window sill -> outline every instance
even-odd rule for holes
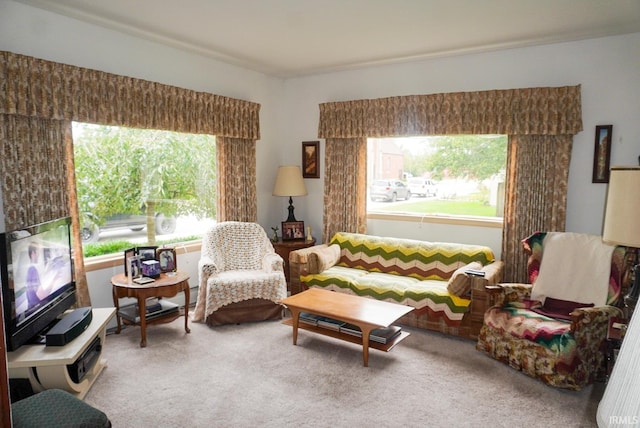
[[[119,253],[114,253],[105,255],[85,258],[84,263],[86,272],[90,272],[114,267],[119,266],[124,266],[123,254]],[[180,253],[189,253],[199,251],[201,250],[201,241],[199,240],[176,244],[174,248]]]
[[[415,215],[395,213],[367,212],[367,219],[378,220],[401,221],[409,222],[430,223],[466,226],[493,228],[503,228],[503,220],[500,218],[476,217],[446,216],[448,215]]]

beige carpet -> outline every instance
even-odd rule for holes
[[[411,336],[388,353],[371,350],[368,369],[362,366],[361,348],[355,345],[303,331],[299,333],[298,346],[292,346],[291,328],[278,322],[266,322],[210,328],[202,324],[190,323],[192,334],[185,335],[183,318],[170,324],[150,326],[147,333],[148,348],[139,348],[140,328],[130,326],[120,334],[107,336],[104,353],[108,366],[84,399],[105,412],[115,427],[398,427],[594,427],[596,410],[604,389],[603,383],[575,392],[553,389],[475,351],[474,342],[410,328]]]

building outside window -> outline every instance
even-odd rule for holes
[[[397,215],[466,217],[495,220],[503,218],[505,173],[506,167],[507,135],[460,135],[456,136],[434,136],[395,138],[368,138],[368,186],[367,213],[391,213]],[[408,198],[400,196],[393,188],[381,189],[380,185],[385,180],[392,186],[399,187],[398,180],[409,188],[410,194]],[[390,196],[386,198],[378,197],[386,190]]]

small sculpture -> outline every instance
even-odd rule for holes
[[[279,241],[278,232],[279,228],[277,227],[271,227],[271,228],[273,232],[273,236],[271,239],[271,240],[273,243],[277,243]]]

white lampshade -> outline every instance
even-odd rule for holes
[[[285,196],[289,197],[294,196],[304,196],[308,194],[305,186],[300,167],[298,166],[280,166],[278,170],[277,176],[273,192],[273,196]]]
[[[603,231],[603,240],[611,244],[631,247],[640,248],[640,208],[640,167],[623,167],[617,166],[611,168],[608,188]]]
[[[596,416],[598,427],[640,426],[640,359],[637,354],[640,347],[640,308],[635,308],[602,399],[599,404]],[[603,231],[603,240],[612,244],[636,248],[640,248],[640,224],[638,220],[640,212],[640,167],[611,167]],[[636,266],[634,284],[629,294],[625,298],[625,307],[630,300],[635,307],[640,282],[638,266]]]

